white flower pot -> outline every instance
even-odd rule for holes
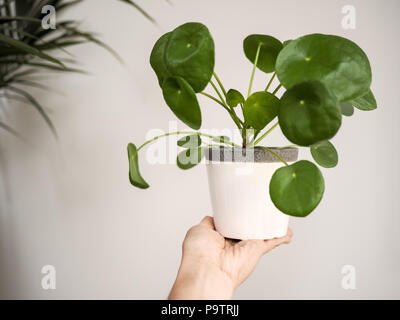
[[[206,163],[215,227],[224,237],[243,240],[250,239],[270,239],[285,236],[288,226],[289,216],[282,213],[274,206],[269,195],[269,182],[274,172],[284,164],[274,155],[264,149],[246,149],[246,153],[241,149],[215,148],[206,150]],[[290,164],[297,160],[298,154],[298,148],[287,148],[283,149],[271,148],[277,154]]]

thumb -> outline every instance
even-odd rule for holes
[[[277,238],[266,240],[265,239],[262,247],[262,251],[264,255],[265,254],[273,249],[278,246],[282,244],[286,244],[290,243],[293,236],[293,232],[289,227],[287,232],[288,233],[284,236],[280,238]]]

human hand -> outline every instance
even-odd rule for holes
[[[216,231],[212,217],[207,216],[197,225],[189,229],[183,243],[183,252],[181,265],[174,285],[168,299],[227,299],[231,298],[234,289],[238,287],[252,272],[260,259],[263,255],[281,244],[290,242],[293,232],[289,229],[285,237],[266,240],[251,240],[237,241],[225,238]]]

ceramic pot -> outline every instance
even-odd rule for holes
[[[243,240],[248,239],[268,239],[285,236],[288,227],[289,216],[282,213],[274,206],[269,195],[269,182],[274,172],[284,165],[275,155],[265,149],[259,148],[243,149],[219,147],[206,149],[206,163],[215,227],[224,237]],[[298,160],[298,148],[269,148],[289,164]]]

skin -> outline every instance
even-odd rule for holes
[[[176,280],[169,295],[168,299],[176,300],[187,299],[231,299],[234,290],[244,281],[245,281],[255,268],[258,262],[263,255],[279,245],[290,243],[293,233],[290,228],[284,237],[267,240],[250,240],[238,241],[226,239],[215,230],[214,222],[212,217],[206,216],[199,224],[191,228],[187,233],[183,243],[183,250],[181,263]]]

